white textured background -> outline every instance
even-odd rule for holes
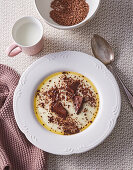
[[[133,0],[102,0],[100,8],[98,12],[94,18],[86,25],[76,30],[68,31],[57,30],[45,24],[43,20],[37,11],[34,4],[34,0],[0,0],[0,63],[8,65],[12,67],[21,74],[29,65],[42,56],[49,53],[54,52],[66,50],[75,50],[84,52],[90,54],[92,54],[90,45],[90,41],[93,34],[97,33],[106,38],[113,47],[115,52],[116,60],[113,64],[125,83],[129,89],[133,92],[133,24]],[[128,103],[127,99],[120,85],[121,90],[122,100],[122,110],[116,126],[112,133],[101,145],[94,149],[85,153],[76,155],[66,156],[58,156],[49,154],[49,170],[117,170],[133,170],[133,110]],[[10,45],[12,41],[11,32],[12,27],[15,21],[21,17],[30,15],[29,16],[36,16],[42,23],[44,27],[44,48],[42,52],[36,56],[28,56],[22,53],[17,56],[13,58],[6,57],[5,51],[6,47]]]

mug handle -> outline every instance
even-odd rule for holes
[[[12,45],[8,47],[6,51],[8,56],[11,57],[13,57],[17,55],[21,52],[22,52],[21,46],[20,48],[15,42],[11,44]]]

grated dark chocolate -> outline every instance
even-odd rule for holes
[[[74,134],[80,132],[81,129],[77,120],[77,118],[72,118],[74,114],[68,113],[67,109],[71,106],[63,104],[62,106],[62,100],[73,102],[74,105],[75,103],[75,113],[80,114],[81,111],[83,111],[85,117],[83,119],[89,121],[86,113],[88,111],[85,107],[83,110],[83,105],[86,104],[87,104],[92,107],[96,107],[97,105],[97,100],[96,96],[90,88],[92,87],[87,87],[83,85],[83,80],[77,79],[76,78],[74,79],[71,77],[69,77],[65,76],[69,73],[63,72],[62,71],[62,76],[60,76],[59,84],[61,79],[63,82],[59,88],[55,85],[46,91],[42,91],[43,96],[44,96],[42,104],[41,102],[41,107],[45,108],[45,102],[47,105],[50,101],[51,108],[49,109],[52,111],[51,116],[48,116],[48,122],[50,123],[54,123],[60,126],[59,130],[60,129],[62,129],[65,135],[69,135]],[[78,107],[78,100],[80,101],[80,105]],[[52,113],[55,113],[57,115],[52,115]],[[40,99],[41,96],[38,94]],[[51,82],[50,79],[49,82]],[[92,121],[89,122],[92,123]],[[41,91],[37,92],[38,93]]]

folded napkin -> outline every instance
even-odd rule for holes
[[[46,153],[45,153],[31,144],[26,138],[24,134],[19,130],[14,117],[13,108],[13,94],[19,80],[19,76],[14,70],[7,66],[0,64],[0,170],[46,170]]]

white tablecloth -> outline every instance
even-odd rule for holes
[[[67,31],[58,30],[47,25],[38,13],[35,7],[34,0],[0,0],[0,63],[8,65],[12,67],[21,74],[29,65],[42,56],[49,53],[54,52],[66,50],[75,50],[84,52],[92,55],[90,41],[93,34],[95,33],[99,34],[107,39],[112,46],[115,52],[116,59],[113,65],[129,89],[133,92],[133,23],[133,0],[102,0],[99,10],[95,17],[86,25],[80,28],[75,30]],[[48,162],[49,170],[118,170],[133,170],[133,111],[130,106],[120,84],[122,99],[122,109],[116,126],[112,133],[101,145],[94,149],[85,153],[76,155],[66,156],[58,156],[49,154],[49,160]],[[5,48],[12,43],[11,30],[13,25],[15,21],[24,16],[34,16],[38,18],[42,23],[44,28],[44,39],[45,39],[43,51],[39,54],[35,56],[28,56],[22,53],[17,56],[13,58],[9,58],[5,53]]]

